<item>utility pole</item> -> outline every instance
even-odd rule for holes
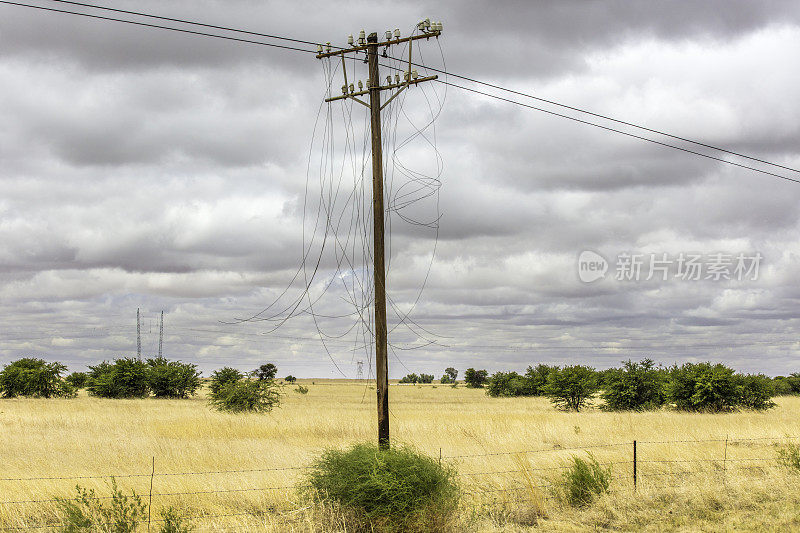
[[[164,320],[164,313],[162,309],[160,316],[159,338],[158,353],[158,358],[162,357],[163,338]]]
[[[370,112],[373,183],[373,259],[376,360],[376,381],[378,424],[378,439],[379,449],[389,449],[388,358],[385,283],[383,164],[380,110],[410,86],[426,81],[436,80],[437,76],[419,77],[417,71],[412,69],[412,42],[421,39],[438,38],[442,30],[442,23],[426,20],[417,24],[418,33],[409,37],[401,38],[399,29],[385,32],[385,41],[379,43],[377,33],[371,33],[365,38],[365,31],[361,30],[356,43],[352,35],[348,37],[348,48],[332,51],[329,42],[325,47],[318,45],[317,59],[341,56],[344,81],[342,95],[325,99],[330,102],[349,98],[369,108]],[[378,58],[378,49],[383,46],[385,56],[390,46],[408,43],[408,67],[401,82],[399,74],[394,77],[388,76],[386,85],[381,85]],[[356,55],[361,52],[366,53],[368,66],[367,90],[363,90],[363,84],[359,79],[357,92],[352,83],[348,83],[346,67],[346,55],[351,54]],[[381,105],[381,91],[393,91],[392,95]],[[357,97],[369,94],[369,104]]]
[[[141,360],[141,334],[140,315],[140,311],[138,307],[136,316],[137,320],[137,358]]]

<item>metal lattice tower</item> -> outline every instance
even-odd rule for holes
[[[162,309],[160,316],[159,338],[158,353],[158,357],[161,358],[162,356],[163,339],[164,321],[164,313]]]
[[[137,308],[136,323],[137,321],[137,358],[141,360],[141,329],[140,314],[140,310],[141,309]]]

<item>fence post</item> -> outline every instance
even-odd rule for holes
[[[441,466],[442,456],[442,450],[440,446],[439,453],[439,466]]]
[[[726,474],[727,448],[728,448],[728,435],[726,435],[724,452],[723,465],[723,483],[725,484],[727,483]]]
[[[154,475],[155,469],[155,459],[153,455],[152,462],[152,467],[151,474],[149,495],[148,512],[148,533],[150,533],[151,521],[152,500],[153,482]]]
[[[633,442],[633,483],[634,491],[638,490],[637,489],[637,442],[635,439]]]

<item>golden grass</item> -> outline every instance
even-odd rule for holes
[[[800,530],[800,476],[778,466],[776,444],[770,440],[740,440],[800,435],[800,397],[777,398],[778,407],[764,413],[694,414],[665,411],[646,413],[609,413],[591,409],[581,413],[561,413],[543,398],[491,399],[478,389],[394,385],[390,388],[392,439],[412,444],[433,456],[456,462],[465,496],[455,529],[474,531],[524,531],[534,527],[546,531],[577,531],[596,529],[667,531]],[[376,439],[375,390],[358,383],[299,380],[311,390],[304,396],[287,387],[282,407],[267,415],[232,415],[210,411],[203,394],[191,400],[106,400],[82,396],[71,400],[0,399],[0,478],[14,478],[116,475],[120,487],[146,495],[149,490],[151,462],[155,456],[153,514],[166,505],[177,505],[193,516],[228,515],[194,520],[199,531],[311,531],[338,528],[301,500],[293,489],[243,490],[293,486],[303,478],[301,469],[323,448]],[[579,448],[589,448],[601,463],[612,463],[612,491],[587,508],[575,510],[561,503],[549,485],[560,482],[561,469],[572,455],[586,456]],[[108,495],[107,479],[54,479],[44,480],[0,480],[0,501],[42,500],[73,495],[76,483]],[[0,527],[27,527],[59,520],[54,502],[0,504]],[[638,440],[639,491],[632,492],[632,440]],[[291,468],[286,470],[168,476],[162,474]],[[647,441],[704,440],[722,438],[722,442],[652,443]],[[157,495],[176,492],[201,494]]]

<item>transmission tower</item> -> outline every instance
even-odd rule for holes
[[[161,358],[162,356],[163,339],[164,319],[164,313],[162,309],[160,316],[159,338],[158,353],[158,357]]]
[[[137,307],[136,321],[137,337],[137,358],[141,360],[141,332],[140,311]]]
[[[361,381],[363,378],[363,361],[357,361],[357,380]]]
[[[326,102],[351,99],[369,108],[371,120],[373,191],[372,207],[373,215],[373,264],[375,295],[376,383],[378,419],[378,442],[381,449],[389,449],[388,368],[384,250],[384,208],[382,138],[380,111],[390,102],[405,90],[420,83],[437,79],[437,76],[419,77],[418,72],[412,68],[412,42],[421,39],[439,38],[443,24],[427,19],[417,24],[418,33],[409,37],[401,38],[399,29],[385,31],[385,41],[379,42],[377,33],[370,33],[367,37],[362,29],[356,42],[350,34],[347,48],[331,51],[330,42],[325,47],[318,45],[317,59],[341,57],[344,82],[342,95],[325,99]],[[408,67],[404,70],[402,81],[399,74],[387,76],[385,85],[381,85],[378,61],[378,50],[383,47],[383,54],[387,56],[388,48],[408,42]],[[353,84],[348,82],[346,60],[348,56],[356,56],[362,53],[366,55],[369,75],[365,91],[359,79],[357,92]],[[391,96],[381,105],[381,95],[382,91],[391,91]],[[369,104],[358,97],[369,95]]]

